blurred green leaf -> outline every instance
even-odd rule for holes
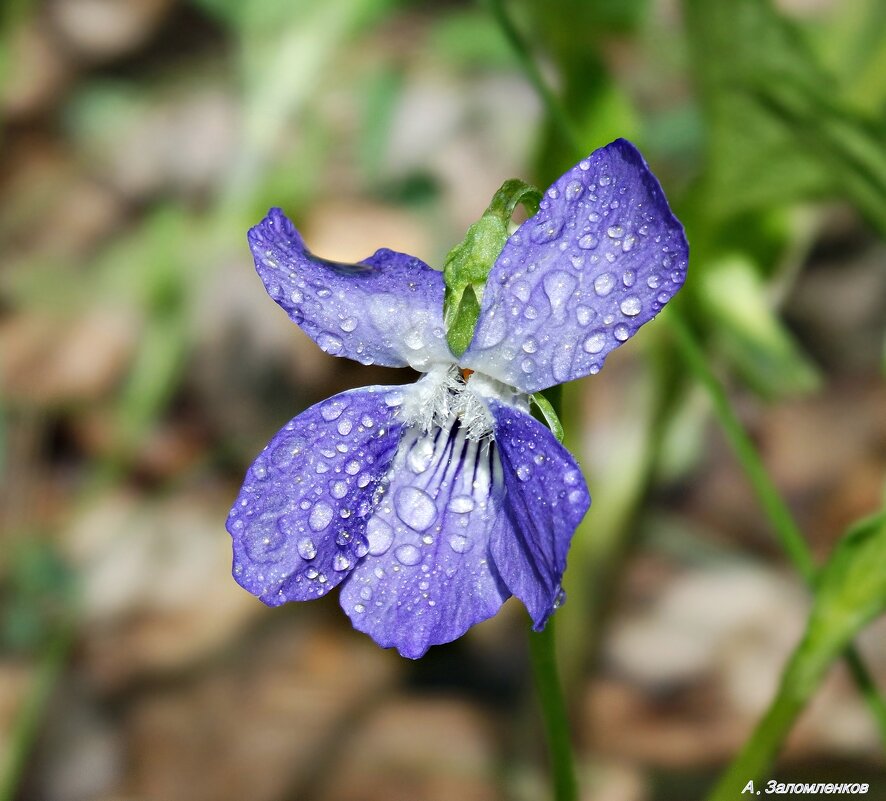
[[[818,372],[773,311],[769,293],[754,264],[740,255],[722,257],[701,275],[701,296],[710,318],[717,322],[714,331],[717,344],[732,361],[751,386],[767,396],[774,396],[807,392],[815,389],[819,384]]]
[[[515,65],[515,57],[500,29],[488,15],[479,9],[471,9],[447,13],[435,21],[429,34],[428,49],[429,54],[444,64],[461,69],[492,68],[508,68]]]
[[[377,181],[382,169],[389,142],[394,113],[403,88],[403,76],[399,69],[384,65],[381,69],[373,73],[362,83],[362,117],[361,134],[357,142],[360,164],[370,186]]]
[[[886,509],[856,525],[844,536],[818,577],[814,603],[803,638],[791,657],[783,674],[778,692],[765,717],[710,797],[711,801],[725,801],[736,798],[748,780],[760,778],[774,759],[797,717],[820,684],[828,669],[861,630],[876,617],[886,612]]]
[[[861,116],[841,98],[836,81],[820,66],[798,28],[776,12],[768,0],[736,0],[726,3],[711,3],[706,0],[684,0],[685,15],[697,78],[709,122],[709,150],[708,199],[714,216],[725,216],[755,208],[836,193],[852,201],[880,230],[886,230],[886,154],[881,146],[881,124]]]

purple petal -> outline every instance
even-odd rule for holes
[[[625,140],[616,140],[573,168],[548,189],[538,214],[523,223],[506,243],[489,276],[474,337],[460,363],[530,393],[599,371],[607,354],[635,333],[642,324],[654,318],[684,282],[689,250],[682,227],[671,212],[660,186],[636,148]]]
[[[370,554],[358,565],[342,588],[340,599],[355,628],[370,635],[381,647],[396,647],[403,656],[417,659],[432,645],[448,642],[461,636],[470,626],[495,614],[509,594],[491,564],[488,553],[489,536],[499,511],[503,489],[500,463],[490,442],[466,440],[464,430],[453,424],[449,430],[436,429],[427,435],[411,431],[405,434],[390,474],[390,484],[367,527]]]
[[[344,392],[308,409],[279,430],[252,465],[226,523],[233,538],[235,580],[270,606],[320,597],[342,581],[366,551],[365,524],[372,511],[372,497],[394,457],[403,427],[393,419],[403,395],[400,387],[371,387]]]
[[[269,294],[306,333],[327,353],[356,360],[362,363],[425,370],[434,362],[452,362],[452,356],[446,343],[442,316],[444,287],[442,275],[415,257],[383,249],[356,265],[336,263],[316,257],[308,251],[295,227],[280,209],[271,209],[264,220],[250,230],[248,236],[257,270]]]
[[[498,572],[512,594],[520,598],[529,612],[536,630],[540,630],[559,602],[561,594],[561,581],[572,536],[590,505],[590,496],[580,469],[571,455],[541,423],[519,410],[491,399],[489,406],[495,420],[495,437],[503,469],[506,492],[503,516],[494,529],[490,541],[490,552]]]

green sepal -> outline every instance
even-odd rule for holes
[[[535,393],[530,396],[531,400],[536,406],[543,417],[545,422],[557,440],[562,444],[565,434],[562,424],[551,403],[542,393]]]
[[[518,179],[509,179],[496,193],[482,217],[470,226],[463,241],[451,250],[444,263],[443,276],[445,285],[444,314],[448,344],[454,355],[460,356],[470,343],[480,310],[480,303],[488,274],[503,248],[510,234],[509,228],[512,216],[517,206],[522,204],[533,214],[537,209],[541,194],[539,190]]]

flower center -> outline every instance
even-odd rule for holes
[[[450,426],[453,420],[457,420],[469,440],[481,440],[493,434],[494,421],[486,403],[487,399],[495,399],[528,412],[528,397],[514,389],[484,374],[461,369],[455,364],[441,364],[435,366],[412,386],[407,389],[401,409],[402,418],[405,423],[424,432]]]

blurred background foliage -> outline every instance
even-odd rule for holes
[[[409,376],[326,357],[272,305],[253,272],[244,233],[272,205],[282,205],[324,257],[357,260],[383,246],[414,253],[436,267],[508,176],[546,184],[588,152],[620,135],[635,140],[659,176],[692,244],[691,274],[677,304],[808,541],[816,565],[826,563],[844,529],[882,507],[886,449],[884,323],[886,310],[886,7],[878,0],[576,0],[426,3],[378,0],[11,0],[0,8],[0,688],[0,799],[235,799],[537,799],[545,795],[545,764],[529,679],[519,604],[414,665],[382,651],[348,628],[333,599],[270,612],[231,581],[224,519],[246,465],[269,437],[296,412],[344,387],[409,380]],[[629,801],[701,799],[738,749],[800,658],[821,675],[772,775],[784,779],[886,782],[876,725],[843,666],[827,668],[852,635],[879,686],[886,686],[881,523],[845,540],[821,581],[829,589],[812,605],[715,421],[717,411],[663,318],[611,358],[603,374],[565,388],[567,442],[585,467],[595,504],[576,537],[565,586],[570,599],[557,618],[585,797]],[[559,104],[548,105],[532,81],[551,87]]]

